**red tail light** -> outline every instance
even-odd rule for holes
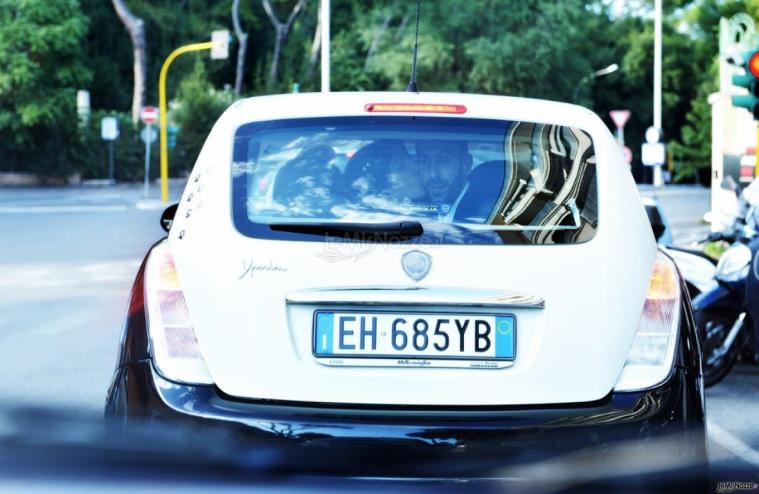
[[[365,105],[364,109],[368,112],[387,112],[391,113],[396,112],[425,113],[460,114],[464,114],[468,109],[462,105],[440,104],[395,103],[370,103]]]

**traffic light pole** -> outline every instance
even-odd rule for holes
[[[321,73],[321,92],[330,92],[330,36],[330,25],[331,13],[330,0],[321,0]]]
[[[654,122],[654,127],[661,131],[662,127],[662,15],[662,0],[655,0],[655,9],[654,22],[655,26],[654,47],[654,96],[653,100]],[[654,187],[660,187],[663,185],[662,172],[662,164],[655,164],[653,170],[653,183]]]
[[[195,43],[182,46],[176,49],[167,57],[162,66],[159,78],[159,116],[160,138],[160,166],[161,188],[161,199],[163,203],[168,203],[168,153],[167,120],[166,81],[168,70],[171,64],[179,55],[190,52],[212,49],[216,44],[212,41],[207,42]]]

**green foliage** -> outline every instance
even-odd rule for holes
[[[684,95],[680,94],[681,106],[670,111],[682,118],[676,124],[680,133],[670,140],[670,148],[673,154],[674,176],[675,181],[689,181],[702,182],[710,180],[711,152],[711,107],[707,100],[710,94],[719,91],[718,82],[719,67],[717,62],[719,25],[720,17],[728,18],[739,12],[747,12],[755,17],[759,12],[759,2],[752,0],[747,1],[733,0],[726,1],[714,0],[702,0],[684,15],[692,30],[688,39],[682,45],[681,56],[692,59],[690,66],[684,63],[679,73],[689,72],[688,85],[691,91]]]
[[[138,181],[144,178],[144,144],[139,137],[141,126],[132,126],[131,114],[124,112],[119,113],[102,111],[96,111],[91,114],[87,123],[80,123],[77,133],[77,140],[72,143],[72,161],[77,165],[75,171],[81,174],[83,179],[98,178],[106,178],[108,174],[108,142],[101,139],[101,120],[105,117],[114,117],[118,119],[119,129],[119,138],[113,142],[114,170],[114,177],[121,181]],[[157,146],[153,144],[153,176],[155,176],[157,167]]]
[[[81,47],[87,28],[87,18],[81,13],[77,0],[62,0],[51,2],[44,0],[0,0],[0,59],[2,66],[0,73],[0,133],[3,137],[0,147],[0,162],[4,168],[25,167],[34,172],[59,174],[67,172],[71,164],[67,144],[75,138],[72,123],[76,121],[76,90],[89,82],[90,72],[84,63]]]
[[[714,64],[708,75],[699,86],[696,96],[692,101],[692,105],[686,116],[686,123],[681,130],[681,140],[669,143],[673,154],[674,180],[678,182],[688,180],[701,181],[699,171],[710,169],[711,163],[711,107],[708,101],[708,95],[717,91],[716,81],[717,64]]]
[[[585,1],[573,0],[558,3],[553,1],[515,2],[440,0],[423,4],[419,39],[418,84],[422,91],[455,91],[526,96],[569,100],[575,84],[595,66],[597,47],[588,47],[586,31],[595,23],[596,16],[589,16]],[[372,8],[355,6],[352,27],[335,35],[333,50],[333,71],[336,89],[383,90],[403,90],[408,86],[415,29],[415,4],[411,2],[377,2]],[[368,53],[373,45],[378,48],[370,58]]]
[[[465,43],[465,51],[471,63],[471,70],[467,79],[468,85],[479,91],[495,94],[514,94],[522,96],[561,100],[570,100],[575,86],[585,75],[595,68],[593,59],[582,52],[589,18],[584,2],[570,0],[561,2],[541,1],[536,5],[527,2],[516,4],[513,8],[496,10],[498,19],[484,35]],[[496,30],[495,25],[504,27]]]
[[[180,83],[178,94],[176,108],[170,111],[168,118],[178,126],[177,146],[170,156],[171,173],[176,174],[180,171],[187,171],[192,168],[211,128],[218,118],[234,100],[234,94],[229,90],[215,90],[208,80],[208,74],[203,61],[197,60],[193,72]]]
[[[652,123],[653,34],[652,1],[550,0],[437,0],[423,2],[419,38],[418,84],[421,90],[501,94],[578,102],[600,114],[611,128],[608,110],[626,108],[633,112],[624,134],[637,160],[633,170],[640,175],[639,155],[645,129]],[[132,45],[109,0],[0,0],[0,170],[24,170],[57,177],[79,171],[86,177],[104,177],[107,172],[107,147],[99,135],[100,118],[107,113],[119,116],[122,136],[115,144],[117,178],[128,180],[141,180],[144,147],[128,118],[132,94]],[[665,3],[664,36],[664,132],[674,154],[677,180],[694,180],[699,170],[708,167],[710,151],[710,108],[705,98],[715,90],[718,20],[744,10],[759,17],[759,0],[674,0]],[[405,90],[409,80],[415,27],[416,2],[405,0],[332,0],[332,90]],[[237,45],[232,42],[229,61],[210,61],[206,52],[183,55],[172,65],[168,80],[171,122],[181,128],[176,148],[170,151],[171,175],[190,169],[214,121],[235,98],[227,88],[234,80]],[[168,53],[183,44],[207,40],[213,29],[231,29],[231,1],[191,0],[128,0],[129,9],[145,22],[147,45],[147,103],[156,105],[158,72]],[[284,46],[274,92],[288,92],[296,81],[303,92],[320,90],[319,63],[310,60],[319,0],[311,0],[292,26]],[[274,28],[258,0],[240,2],[241,27],[249,34],[243,89],[246,96],[264,94],[274,43]],[[88,126],[76,126],[75,90],[90,89],[93,113]],[[296,0],[271,0],[279,19],[285,20]],[[589,74],[614,62],[621,65],[619,72],[595,79]]]

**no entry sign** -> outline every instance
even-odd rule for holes
[[[151,106],[147,106],[142,109],[141,115],[141,119],[144,124],[149,125],[155,123],[158,119],[158,108]]]

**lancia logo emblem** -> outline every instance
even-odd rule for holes
[[[431,256],[423,252],[417,250],[413,250],[404,254],[401,259],[401,263],[405,273],[412,279],[415,281],[419,281],[427,275],[431,267],[432,261]]]

